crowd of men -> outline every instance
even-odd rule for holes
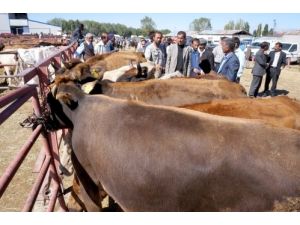
[[[149,33],[149,42],[142,37],[136,48],[136,52],[143,52],[147,60],[153,62],[157,68],[156,79],[165,74],[179,72],[188,77],[196,77],[207,74],[209,72],[220,77],[224,77],[233,82],[239,83],[246,63],[246,55],[240,48],[240,41],[238,37],[228,38],[223,36],[220,40],[220,44],[212,50],[207,47],[207,40],[203,39],[194,38],[189,46],[186,42],[186,33],[183,31],[179,31],[175,39],[169,38],[165,39],[160,31],[153,31]],[[268,55],[266,53],[269,47],[268,42],[263,42],[260,49],[255,56],[255,63],[252,71],[253,77],[249,93],[249,97],[257,97],[259,89],[261,85],[263,75],[267,74],[265,84],[264,96],[270,95],[275,97],[276,93],[276,88],[281,69],[286,65],[286,57],[285,53],[281,51],[282,43],[277,43],[274,50]],[[84,26],[81,24],[74,32],[72,36],[72,41],[75,40],[79,42],[79,46],[75,53],[75,57],[81,57],[85,60],[97,54],[101,54],[110,52],[117,51],[114,35],[110,35],[105,32],[102,33],[99,40],[94,43],[94,34],[88,33],[83,37],[83,32]],[[269,84],[272,79],[271,93],[269,90]]]

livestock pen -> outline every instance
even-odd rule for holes
[[[33,131],[14,157],[16,157],[1,171],[0,186],[0,203],[5,205],[5,202],[1,202],[5,193],[15,175],[19,172],[19,169],[28,154],[32,151],[32,147],[39,137],[42,147],[37,155],[37,159],[33,171],[32,176],[34,176],[35,181],[21,210],[24,211],[32,211],[34,207],[38,195],[44,195],[51,190],[50,197],[47,203],[47,211],[54,211],[55,205],[58,199],[60,207],[63,211],[68,211],[63,196],[64,190],[61,179],[58,173],[58,162],[59,164],[58,149],[61,135],[48,132],[41,123],[34,126]],[[62,61],[71,59],[72,55],[76,48],[75,42],[63,48],[62,46],[60,51],[52,55],[48,58],[39,63],[32,68],[31,67],[14,76],[24,80],[25,85],[0,97],[0,126],[7,120],[30,99],[32,100],[32,104],[34,111],[34,116],[37,120],[42,114],[42,107],[44,107],[44,101],[49,83],[48,74],[48,67],[52,62],[57,68],[61,67]],[[36,76],[39,78],[39,93],[37,90],[37,85],[28,85],[27,82]],[[11,146],[1,146],[0,158],[3,158],[4,149]],[[10,138],[13,143],[18,135],[16,134]],[[17,191],[9,194],[17,196]],[[28,179],[26,176],[20,179]],[[22,186],[17,188],[22,189]],[[19,121],[15,121],[17,124]]]

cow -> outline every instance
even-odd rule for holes
[[[101,186],[121,207],[125,211],[268,211],[273,209],[274,202],[282,200],[286,197],[300,196],[300,132],[292,129],[276,128],[263,123],[246,119],[217,116],[181,108],[151,105],[99,95],[86,95],[72,82],[57,84],[48,95],[48,102],[50,106],[53,118],[60,117],[60,126],[72,128],[72,144],[75,155],[79,162],[96,186]]]
[[[94,82],[90,88],[88,84],[82,86],[83,89],[92,94],[97,93],[106,95],[112,97],[123,99],[134,100],[156,105],[179,106],[191,104],[208,102],[214,99],[220,99],[239,98],[246,97],[246,92],[243,86],[224,80],[211,80],[187,78],[174,78],[176,79],[162,80],[153,79],[139,82],[129,82],[131,83],[119,82],[115,83],[109,82]]]
[[[16,53],[12,53],[12,51],[10,50],[5,51],[1,52],[0,57],[0,64],[4,65],[3,67],[5,72],[7,76],[15,75],[17,71],[16,68],[18,64],[18,58]],[[8,77],[7,80],[8,85],[10,86],[12,85],[12,81],[10,77]]]
[[[279,97],[264,99],[250,99],[248,98],[234,99],[212,100],[211,102],[198,104],[188,105],[182,106],[180,107],[217,115],[235,117],[253,119],[258,119],[270,124],[274,126],[285,127],[300,130],[300,102],[292,99],[286,96],[277,96]]]
[[[201,80],[185,78],[183,79],[159,80],[151,80],[134,83],[123,82],[117,83],[105,82],[103,81],[99,83],[98,81],[82,85],[82,89],[87,93],[93,94],[98,93],[113,97],[138,101],[141,101],[150,104],[176,106],[180,106],[182,105],[206,102],[216,98],[237,98],[246,97],[246,91],[241,85],[230,82],[226,80]],[[74,170],[70,163],[70,157],[69,150],[62,150],[61,167],[64,171],[70,171],[64,174],[67,175]],[[68,81],[68,78],[57,78],[55,82],[59,83],[63,79]],[[100,86],[96,88],[100,90],[95,91],[95,83]],[[74,204],[69,203],[70,207],[73,208]],[[78,192],[73,194],[79,195]],[[71,81],[72,78],[68,77]],[[77,186],[77,183],[73,184]],[[97,208],[93,208],[95,211]]]
[[[116,52],[112,53],[107,53],[89,58],[88,60],[83,63],[78,59],[73,59],[64,63],[65,69],[62,69],[59,73],[59,75],[69,76],[73,79],[79,80],[83,80],[88,77],[92,77],[99,80],[102,80],[105,73],[109,71],[109,74],[115,74],[111,80],[112,81],[124,80],[117,78],[126,76],[128,76],[124,74],[132,74],[128,77],[134,77],[133,74],[138,77],[143,75],[145,78],[154,76],[155,71],[154,65],[146,61],[145,56],[141,53],[129,52]],[[132,70],[132,66],[136,68],[135,70]]]

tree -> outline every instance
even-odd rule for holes
[[[211,30],[212,28],[210,19],[208,18],[206,18],[202,17],[198,19],[194,19],[190,25],[190,30],[196,31]]]
[[[253,36],[256,37],[257,37],[257,30],[254,30],[253,32]]]
[[[168,34],[172,31],[168,29],[163,29],[159,31],[163,33],[163,35]]]
[[[48,23],[55,26],[60,26],[61,28],[64,20],[61,18],[54,18],[46,22]]]
[[[268,35],[271,36],[275,35],[274,34],[274,31],[272,27],[269,31]]]
[[[262,36],[268,36],[269,33],[268,24],[265,24],[262,34]]]
[[[234,29],[237,30],[244,30],[245,22],[244,20],[240,19],[235,23]]]
[[[257,29],[256,32],[257,36],[259,36],[259,38],[262,34],[262,24],[259,24]]]
[[[224,30],[233,30],[235,26],[234,20],[233,22],[232,20],[230,21],[224,26]]]
[[[247,21],[244,25],[244,30],[248,32],[250,32],[250,26],[248,22]]]
[[[156,29],[156,26],[155,22],[152,20],[153,19],[147,16],[145,16],[141,21],[141,30],[145,31],[144,32],[148,34],[151,31]]]

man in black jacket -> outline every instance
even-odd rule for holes
[[[269,86],[271,79],[272,81],[271,92],[271,96],[275,96],[276,94],[276,88],[278,80],[281,70],[282,69],[285,67],[286,63],[286,52],[285,54],[282,50],[282,45],[279,41],[275,44],[274,51],[271,51],[269,55],[270,60],[269,65],[270,65],[268,69],[267,70],[267,74],[266,78],[265,83],[264,95],[262,96],[267,96],[269,91]]]
[[[205,59],[209,61],[211,68],[211,70],[214,70],[214,56],[212,52],[213,51],[210,51],[207,47],[206,49],[207,41],[205,39],[201,38],[199,40],[200,44],[199,45],[200,61],[200,64],[204,59],[205,61]]]

